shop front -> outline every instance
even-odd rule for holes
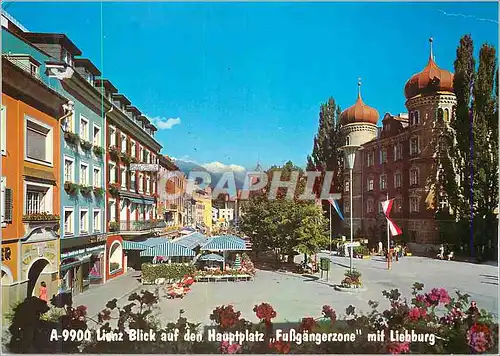
[[[104,283],[106,279],[103,273],[105,264],[106,234],[97,234],[69,239],[65,238],[61,240],[61,258],[60,271],[61,281],[60,290],[77,295],[87,290],[91,284],[97,284]]]
[[[2,313],[3,315],[11,310],[12,305],[19,300],[22,299],[19,292],[18,273],[18,264],[19,260],[18,255],[18,241],[12,243],[2,242],[1,266],[2,306]]]
[[[119,235],[113,235],[108,237],[106,244],[106,255],[107,259],[106,268],[106,278],[109,279],[115,278],[121,275],[126,271],[127,267],[126,256],[125,258],[123,247],[123,238]]]
[[[47,288],[47,294],[49,297],[57,293],[58,289],[58,285],[60,246],[59,239],[52,239],[52,240],[29,242],[23,242],[21,245],[21,266],[22,286],[24,297],[39,296],[41,283],[45,281]]]

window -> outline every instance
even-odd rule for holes
[[[87,234],[89,231],[88,226],[88,218],[89,220],[88,214],[88,210],[82,210],[84,209],[80,210],[80,233]]]
[[[382,174],[380,177],[380,190],[386,190],[387,188],[387,176],[386,174]]]
[[[109,179],[110,183],[116,183],[116,165],[112,163],[109,163],[109,170],[110,174],[109,175]]]
[[[139,176],[139,192],[143,192],[143,188],[144,182],[143,174],[140,173]]]
[[[63,125],[63,129],[64,131],[73,132],[75,131],[74,126],[74,112],[72,112],[71,115],[64,119]]]
[[[101,146],[101,138],[100,127],[99,127],[94,124],[93,129],[93,145],[97,146]]]
[[[79,134],[81,139],[86,140],[84,141],[89,141],[89,124],[87,119],[82,116],[80,116],[80,132]]]
[[[372,200],[368,200],[367,203],[367,213],[373,213],[374,211],[374,201]]]
[[[410,185],[418,185],[419,183],[419,174],[418,169],[411,169],[410,172]]]
[[[52,147],[53,143],[52,138],[52,132],[51,128],[43,124],[35,122],[34,120],[26,118],[26,160],[33,160],[47,164],[52,164]]]
[[[394,187],[396,188],[400,188],[401,186],[402,178],[401,173],[397,172],[396,174],[395,172],[394,179]]]
[[[142,163],[143,159],[144,151],[142,146],[140,146],[139,149],[139,156],[138,158]]]
[[[149,176],[147,176],[146,179],[146,193],[149,194],[150,192],[150,186],[151,180]]]
[[[131,156],[135,158],[136,156],[136,145],[135,141],[132,141],[131,144]]]
[[[72,57],[71,55],[67,50],[63,48],[62,51],[62,60],[66,63],[70,65],[74,64],[73,63],[72,61]]]
[[[126,135],[122,134],[121,135],[121,139],[120,143],[121,151],[125,153],[127,148],[126,139]]]
[[[43,184],[36,184],[31,182],[26,184],[25,212],[27,215],[34,214],[39,214],[45,212],[51,213],[52,209],[52,205],[51,192],[50,186]]]
[[[419,138],[418,136],[416,137],[412,137],[410,141],[410,154],[413,155],[418,154],[419,152]]]
[[[419,111],[415,111],[414,116],[414,125],[419,125]]]
[[[74,161],[73,159],[68,157],[64,157],[64,182],[74,182]]]
[[[6,187],[6,177],[1,177],[1,195],[0,200],[1,222],[1,226],[4,227],[9,223],[12,223],[13,203],[12,189]]]
[[[449,109],[444,109],[444,121],[447,122],[449,121]]]
[[[418,212],[419,210],[419,201],[418,197],[410,197],[410,212]]]
[[[93,186],[96,187],[101,187],[101,173],[99,168],[94,167],[93,170]]]
[[[402,211],[403,200],[400,198],[396,198],[395,201],[395,212],[399,213],[403,212]]]
[[[412,126],[414,125],[414,113],[412,112],[410,112],[409,117],[409,125]]]
[[[380,152],[380,163],[385,163],[387,160],[387,151],[386,149],[382,149]]]
[[[350,211],[350,203],[349,201],[345,201],[344,206],[344,211],[345,213],[349,213]]]
[[[93,210],[93,231],[96,232],[100,232],[101,230],[101,211],[99,210]]]
[[[151,182],[151,191],[153,195],[156,191],[156,180],[153,178]]]
[[[1,125],[0,129],[1,131],[1,135],[0,139],[1,141],[1,153],[2,155],[6,155],[6,140],[7,120],[7,109],[3,104],[1,107]]]
[[[378,212],[379,214],[383,213],[383,207],[382,203],[386,200],[385,199],[381,199],[379,202],[378,207]]]
[[[368,177],[367,184],[367,190],[369,191],[373,191],[374,187],[374,179],[370,177],[369,179]]]
[[[94,78],[93,74],[87,71],[86,72],[86,77],[87,81],[91,84],[93,84],[94,80]]]
[[[109,221],[116,221],[116,205],[115,201],[109,201],[109,206],[108,210],[109,214]]]
[[[84,186],[87,186],[88,184],[88,175],[89,173],[88,169],[88,165],[84,163],[81,163],[80,174],[80,184]]]
[[[120,167],[120,171],[121,185],[122,188],[126,188],[126,183],[127,179],[126,176],[127,172],[125,167]]]
[[[130,188],[131,191],[135,191],[136,189],[136,174],[133,170],[131,173],[131,179],[130,177],[131,181]]]
[[[115,128],[110,126],[109,129],[110,142],[110,146],[116,146],[116,130]]]
[[[401,143],[399,143],[394,146],[394,160],[401,160],[403,155],[403,147]]]
[[[31,75],[37,77],[38,75],[39,66],[32,62],[28,63],[31,65],[29,65],[30,73]]]
[[[348,135],[346,138],[346,145],[349,146],[350,144],[350,138]]]
[[[374,156],[373,152],[369,152],[367,155],[367,166],[373,166],[374,164]]]
[[[74,233],[74,212],[72,208],[64,208],[64,235],[73,235]]]

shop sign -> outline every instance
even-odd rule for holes
[[[77,257],[76,256],[79,258],[83,257],[79,255],[89,254],[91,255],[93,251],[104,250],[104,245],[100,245],[102,246],[87,247],[89,248],[80,249],[71,251],[61,254],[61,259],[65,259],[73,257]]]
[[[100,235],[96,235],[90,236],[89,243],[93,243],[104,242],[107,240],[107,235],[105,234],[98,234]]]

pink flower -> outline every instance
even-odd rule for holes
[[[410,309],[408,316],[410,320],[414,320],[415,321],[420,319],[421,318],[425,317],[427,313],[426,309],[414,307],[415,308]]]
[[[475,352],[482,353],[488,351],[491,347],[493,343],[492,338],[491,332],[486,325],[482,324],[474,323],[467,333],[467,338],[468,344]]]
[[[328,305],[324,305],[322,309],[322,312],[323,316],[330,319],[332,323],[336,321],[336,312],[329,306]]]
[[[238,352],[241,348],[241,345],[237,343],[230,344],[228,341],[224,341],[221,343],[220,350],[221,348],[221,353],[226,354],[234,354]]]
[[[393,354],[397,354],[406,353],[410,351],[409,344],[408,342],[403,342],[401,343],[395,342],[388,344],[388,353]]]

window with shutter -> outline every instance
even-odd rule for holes
[[[44,161],[46,161],[46,145],[47,133],[40,131],[28,126],[27,131],[27,148],[26,146],[27,152],[27,157],[33,159]]]
[[[5,184],[5,179],[3,176],[1,179],[1,186],[0,205],[1,219],[0,221],[2,225],[5,223],[5,201],[6,196],[5,191],[6,191]]]
[[[13,217],[13,192],[11,188],[7,188],[5,189],[4,198],[4,217],[3,221],[6,223],[12,223]]]
[[[1,143],[1,153],[5,155],[6,153],[6,137],[7,121],[6,123],[7,115],[6,117],[7,112],[7,108],[6,107],[2,105],[1,108],[1,127],[0,129],[1,135],[0,139]]]

